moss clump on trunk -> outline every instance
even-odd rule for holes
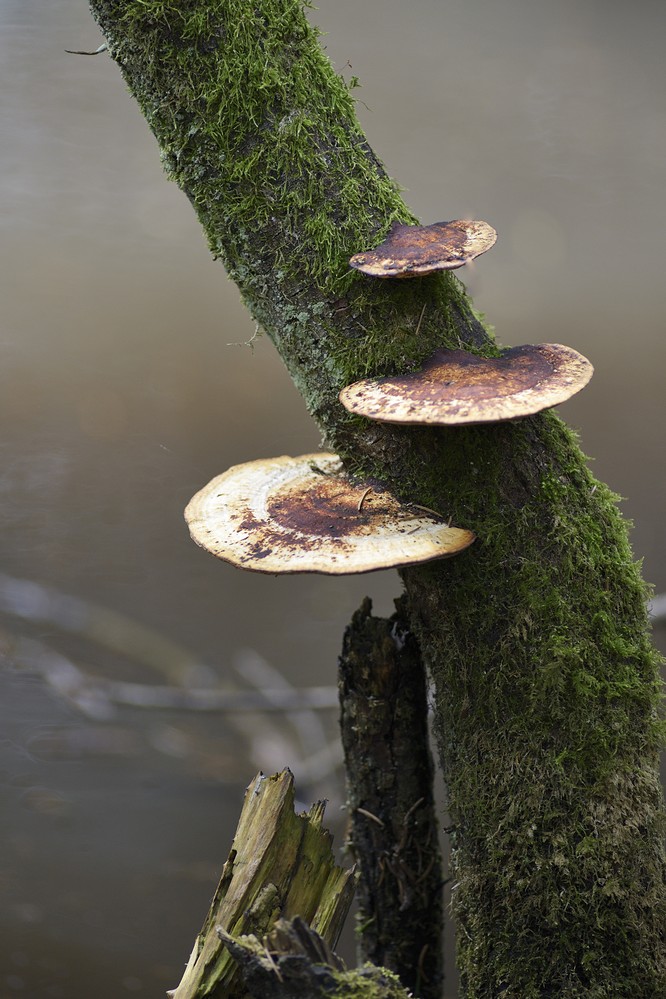
[[[644,626],[644,588],[612,496],[583,466],[570,433],[555,416],[547,416],[490,434],[472,430],[475,441],[459,441],[458,459],[443,460],[458,477],[460,456],[466,451],[484,487],[466,495],[451,487],[456,513],[480,533],[477,550],[450,563],[445,574],[427,567],[404,575],[415,625],[423,637],[437,621],[438,643],[432,643],[431,667],[437,688],[436,722],[454,826],[453,841],[463,994],[474,996],[652,996],[664,991],[663,812],[656,760],[660,732],[655,710],[658,694],[655,657]],[[533,456],[532,467],[518,457],[523,448]]]
[[[666,899],[662,801],[656,779],[658,659],[648,640],[643,586],[611,493],[592,478],[572,433],[551,413],[508,426],[442,430],[378,426],[346,415],[336,401],[339,388],[362,375],[408,370],[439,346],[496,350],[453,275],[406,282],[376,282],[347,270],[347,257],[383,237],[392,222],[414,219],[362,136],[347,87],[325,58],[297,0],[90,0],[113,54],[158,140],[167,170],[188,195],[202,222],[213,252],[223,260],[254,316],[272,338],[331,448],[339,451],[351,469],[376,476],[401,497],[439,510],[478,533],[478,543],[457,559],[403,572],[412,621],[436,686],[436,726],[454,826],[455,901],[463,992],[470,997],[654,997],[666,994]]]

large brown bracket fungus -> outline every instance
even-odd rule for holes
[[[236,465],[210,482],[189,503],[184,514],[195,542],[218,557],[240,567],[266,573],[318,572],[328,574],[352,574],[424,562],[457,554],[475,541],[472,531],[451,527],[434,513],[415,506],[402,504],[387,492],[353,482],[343,473],[341,460],[332,453],[313,453],[294,458],[286,456]]]
[[[497,240],[497,232],[484,221],[454,220],[425,226],[394,223],[386,239],[373,250],[359,253],[351,257],[350,266],[370,276],[386,278],[406,278],[425,275],[438,271],[460,268],[491,248]]]
[[[594,367],[586,358],[571,348],[558,344],[521,345],[508,349],[499,358],[485,358],[460,350],[437,350],[420,371],[400,376],[365,379],[344,388],[339,395],[340,401],[349,412],[371,419],[390,423],[448,425],[469,425],[511,420],[531,415],[564,402],[582,389],[592,377]]]

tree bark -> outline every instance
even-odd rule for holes
[[[397,601],[397,612],[389,619],[372,617],[370,600],[366,598],[345,632],[339,670],[342,739],[347,779],[347,805],[350,817],[349,846],[361,870],[357,891],[360,959],[394,971],[409,991],[422,999],[437,999],[441,996],[443,975],[443,874],[433,793],[433,769],[429,743],[426,677],[418,645],[403,614],[402,601]]]
[[[659,742],[657,657],[648,639],[644,588],[611,492],[589,473],[574,436],[553,412],[505,425],[463,429],[396,428],[349,417],[336,401],[339,389],[360,376],[410,370],[437,347],[465,347],[484,354],[497,351],[453,275],[409,281],[373,281],[348,270],[348,256],[376,244],[393,222],[414,220],[361,133],[348,88],[326,60],[297,0],[90,0],[111,52],[158,140],[167,172],[185,191],[202,222],[211,248],[237,282],[250,311],[274,342],[331,449],[340,452],[350,471],[377,478],[401,497],[437,510],[478,534],[477,544],[456,558],[403,572],[411,621],[436,688],[435,722],[452,815],[458,953],[463,995],[470,997],[653,997],[666,994],[666,896],[662,798],[655,766]]]

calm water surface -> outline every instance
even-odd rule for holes
[[[122,707],[84,687],[62,662],[92,677],[152,684],[217,682],[249,688],[273,669],[272,683],[331,685],[343,627],[366,592],[386,614],[399,587],[392,573],[355,579],[274,579],[242,574],[207,557],[190,542],[181,515],[186,501],[209,478],[240,460],[317,449],[319,437],[266,339],[243,347],[255,332],[221,266],[212,262],[187,201],[162,175],[154,142],[109,58],[66,56],[65,48],[95,48],[101,41],[83,0],[4,0],[0,6],[0,303],[0,411],[2,564],[0,634],[0,798],[1,816],[0,997],[158,996],[177,982],[230,844],[244,787],[256,771],[293,766],[302,798],[332,797],[331,822],[339,829],[340,786],[323,753],[316,768],[305,765],[335,734],[335,712],[287,718]],[[595,363],[595,380],[563,413],[580,431],[597,473],[622,494],[648,578],[666,592],[664,428],[664,265],[666,130],[663,5],[647,0],[637,3],[509,0],[400,4],[395,0],[321,0],[316,18],[339,71],[361,77],[359,112],[371,141],[425,222],[468,215],[491,221],[501,239],[466,278],[504,343],[562,341],[579,349]],[[80,604],[54,600],[54,592],[94,605],[84,621]],[[51,589],[16,590],[16,579]],[[153,633],[185,650],[159,648]],[[131,621],[151,630],[140,642]]]

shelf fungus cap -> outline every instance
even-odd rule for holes
[[[511,420],[531,415],[564,402],[583,388],[593,375],[593,366],[586,358],[571,348],[556,343],[510,347],[498,358],[485,358],[460,350],[437,350],[420,371],[402,376],[362,380],[344,388],[339,395],[340,401],[349,412],[374,420],[391,423],[447,425],[478,424]]]
[[[330,452],[291,457],[285,456],[238,465],[212,480],[189,503],[184,514],[194,541],[216,556],[239,567],[266,573],[316,572],[330,574],[349,574],[419,563],[456,554],[470,545],[475,539],[473,532],[448,526],[438,515],[419,507],[401,504],[391,494],[353,483],[343,472],[340,459]]]
[[[384,241],[374,249],[354,255],[349,261],[352,267],[368,275],[385,278],[403,278],[426,275],[438,271],[459,268],[490,249],[497,239],[497,233],[490,225],[482,221],[454,220],[423,226],[394,223]]]

